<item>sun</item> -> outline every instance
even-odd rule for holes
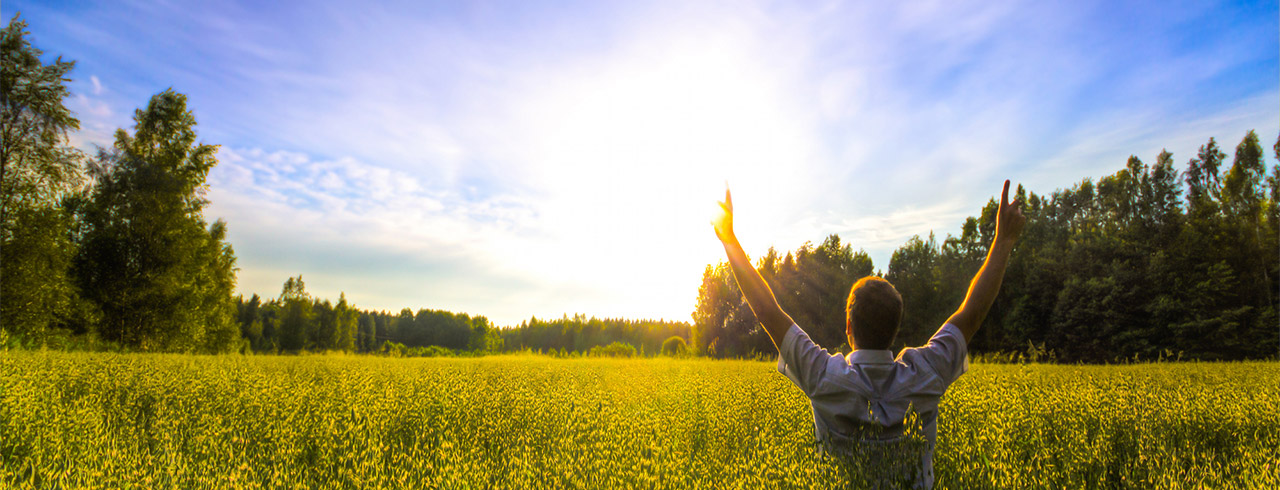
[[[684,49],[653,56],[616,59],[571,70],[535,98],[525,110],[531,137],[524,178],[543,195],[539,223],[555,241],[543,250],[555,258],[545,272],[588,283],[599,283],[602,270],[625,269],[625,280],[602,283],[598,301],[608,303],[583,307],[643,316],[658,310],[667,318],[687,319],[704,266],[722,260],[723,254],[709,223],[727,180],[744,199],[741,210],[752,213],[741,222],[744,238],[758,238],[760,248],[769,246],[767,229],[749,229],[786,215],[805,178],[812,147],[803,118],[790,109],[788,93],[770,73],[747,58],[715,49]]]

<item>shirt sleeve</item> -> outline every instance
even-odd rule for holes
[[[779,347],[778,371],[795,383],[807,396],[811,396],[816,390],[827,370],[827,364],[832,356],[815,344],[805,332],[794,323],[786,332]]]
[[[968,369],[967,342],[959,328],[952,324],[946,324],[935,333],[926,345],[917,349],[919,354],[948,385],[953,382]]]

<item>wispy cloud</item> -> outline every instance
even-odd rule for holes
[[[121,119],[110,103],[98,96],[102,92],[100,88],[93,91],[93,96],[80,93],[73,94],[65,104],[80,121],[80,130],[69,135],[71,140],[71,144],[79,148],[87,150],[97,147],[110,147],[114,139],[114,131],[121,126]],[[94,84],[95,88],[99,88],[101,84]]]
[[[241,275],[241,289],[272,295],[285,277],[305,273],[312,288],[322,295],[335,296],[341,291],[366,305],[388,309],[424,303],[424,297],[446,304],[468,305],[480,313],[482,302],[468,298],[474,284],[491,284],[496,292],[528,283],[518,272],[492,268],[489,248],[511,234],[518,234],[529,213],[520,203],[501,197],[480,201],[467,201],[426,189],[411,175],[346,158],[333,161],[313,161],[301,153],[224,149],[219,152],[220,165],[210,175],[210,205],[207,215],[228,220],[231,240],[240,252],[241,270],[271,270],[275,275]],[[389,284],[373,289],[391,297],[385,299],[351,287],[350,283],[369,282],[368,278],[380,278]]]

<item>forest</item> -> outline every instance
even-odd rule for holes
[[[426,309],[393,312],[360,310],[340,295],[336,303],[307,294],[301,275],[286,279],[278,297],[235,296],[236,258],[224,221],[205,219],[208,172],[217,164],[217,146],[197,142],[195,115],[184,95],[169,88],[134,113],[134,130],[118,129],[114,144],[90,156],[69,142],[80,123],[65,104],[73,61],[45,61],[16,15],[3,30],[0,172],[0,345],[8,347],[203,353],[341,351],[414,356],[527,351],[565,355],[609,351],[653,355],[661,352],[749,358],[772,355],[774,348],[743,300],[725,263],[706,266],[691,322],[589,318],[584,314],[526,321],[503,329],[481,315]],[[1044,361],[1083,362],[1171,359],[1223,360],[1273,358],[1280,352],[1280,326],[1276,306],[1280,290],[1279,165],[1269,167],[1259,136],[1250,130],[1228,155],[1212,137],[1182,166],[1165,150],[1149,165],[1134,155],[1115,173],[1043,195],[1018,187],[1029,223],[1014,253],[1001,293],[971,347],[974,353],[1027,352]],[[845,349],[844,304],[851,283],[868,274],[883,275],[901,291],[907,309],[896,347],[921,345],[959,305],[992,240],[995,199],[962,224],[959,236],[914,236],[894,252],[886,271],[877,270],[868,255],[837,235],[784,254],[771,248],[757,263],[782,305],[818,343],[834,351]],[[1280,162],[1279,138],[1273,156]]]
[[[237,320],[243,340],[240,346],[241,351],[269,352],[328,351],[369,352],[398,356],[428,356],[525,351],[562,355],[587,353],[592,349],[617,342],[631,347],[633,355],[659,354],[666,342],[677,339],[671,349],[684,353],[691,328],[690,323],[655,320],[601,319],[580,314],[547,320],[534,317],[510,328],[499,328],[483,316],[439,310],[405,308],[396,313],[355,309],[341,294],[337,303],[310,297],[301,276],[286,280],[280,297],[264,301],[256,294],[247,299],[236,297]]]
[[[1273,164],[1268,175],[1264,151],[1255,132],[1249,131],[1236,146],[1231,161],[1211,137],[1180,170],[1170,152],[1162,151],[1150,166],[1134,155],[1115,173],[1043,195],[1016,188],[1029,222],[1011,257],[1000,294],[970,347],[972,352],[1028,352],[1043,360],[1098,362],[1170,359],[1224,360],[1274,358],[1280,350],[1280,323],[1275,306],[1280,285],[1280,244],[1277,237],[1280,166]],[[970,280],[981,265],[993,236],[997,202],[992,198],[976,217],[965,219],[959,236],[915,236],[893,253],[884,275],[903,296],[905,314],[895,347],[922,345],[962,303]],[[817,343],[831,350],[849,350],[845,338],[844,301],[853,282],[874,272],[870,258],[833,234],[816,247],[808,244],[783,256],[772,249],[756,263],[783,307]],[[773,346],[742,299],[726,263],[706,267],[694,316],[696,350],[718,356],[745,356],[773,351]],[[1280,137],[1273,146],[1275,160],[1280,161]]]

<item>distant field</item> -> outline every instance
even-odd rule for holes
[[[496,357],[473,359],[394,359],[359,357],[266,357],[0,352],[0,487],[194,488],[261,487],[340,488],[601,488],[830,488],[852,477],[849,468],[815,454],[808,401],[766,362],[693,360],[561,360],[538,357]],[[1280,362],[1222,364],[1157,364],[1103,367],[974,364],[944,398],[935,461],[939,488],[1028,487],[1280,488]]]

